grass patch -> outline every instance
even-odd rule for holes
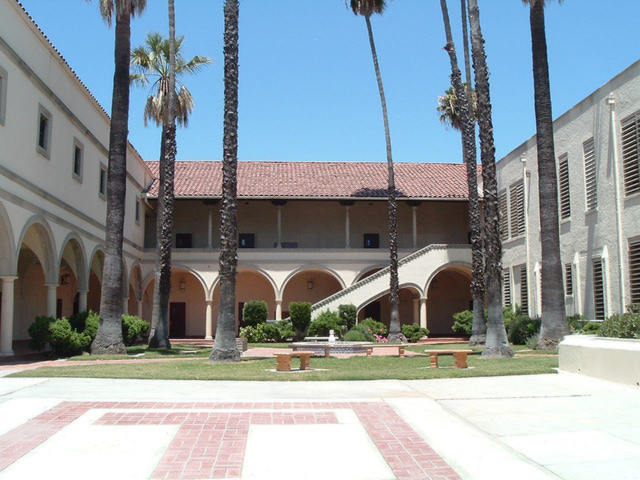
[[[37,369],[24,371],[9,375],[13,377],[79,377],[102,378],[201,380],[312,381],[338,380],[417,379],[450,378],[554,373],[558,363],[557,356],[518,357],[510,359],[482,359],[478,353],[468,357],[469,369],[440,368],[436,369],[428,368],[428,356],[402,358],[392,357],[354,357],[346,359],[326,358],[313,358],[311,364],[312,368],[327,369],[322,371],[291,373],[268,372],[276,366],[275,359],[252,360],[248,359],[232,364],[211,364],[205,359],[201,359],[147,363],[84,365],[57,367],[41,367]],[[453,367],[453,357],[445,356],[440,359],[440,367]],[[295,369],[298,363],[295,359],[292,363]]]
[[[85,353],[81,355],[71,357],[67,360],[74,361],[111,360],[135,359],[136,358],[144,359],[161,358],[173,357],[171,358],[188,357],[208,357],[211,350],[209,347],[203,347],[185,344],[175,345],[170,349],[150,349],[145,345],[138,345],[126,347],[128,354],[116,355],[92,355]]]

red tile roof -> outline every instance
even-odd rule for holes
[[[386,198],[387,174],[387,163],[359,162],[284,162],[262,161],[239,161],[238,166],[238,196],[246,198]],[[465,165],[461,164],[427,163],[396,163],[394,167],[397,188],[401,197],[420,199],[466,199],[468,194]],[[221,196],[221,161],[176,161],[175,198],[215,198]],[[149,161],[147,165],[157,179],[158,161]],[[149,191],[150,198],[157,197],[157,180]]]

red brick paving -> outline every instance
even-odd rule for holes
[[[63,402],[0,437],[0,472],[91,409],[140,409],[144,412],[108,412],[96,421],[96,425],[181,425],[152,475],[152,479],[240,478],[248,433],[251,425],[338,424],[334,411],[304,412],[299,410],[321,410],[352,409],[357,416],[398,480],[460,480],[458,474],[385,402],[144,402]],[[275,412],[263,411],[224,412],[216,410],[276,410]],[[153,412],[158,409],[169,410],[199,410],[187,411]]]

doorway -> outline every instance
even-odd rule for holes
[[[170,338],[184,338],[186,335],[186,302],[170,302],[169,321],[169,334]]]

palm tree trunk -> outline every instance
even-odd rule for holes
[[[499,232],[499,220],[495,158],[495,150],[493,134],[492,111],[488,71],[480,22],[477,0],[469,0],[469,20],[471,28],[471,37],[473,64],[475,72],[479,129],[480,135],[483,182],[485,223],[485,269],[486,287],[488,299],[488,321],[485,347],[482,354],[486,357],[513,357],[513,351],[509,345],[506,333],[501,303],[501,265],[502,247]]]
[[[129,95],[130,31],[130,11],[121,7],[121,2],[116,2],[115,55],[115,69],[113,87],[109,148],[109,158],[107,188],[107,207],[105,241],[105,256],[103,269],[99,328],[91,347],[91,354],[115,354],[126,353],[122,335],[123,261],[122,256],[126,185],[126,164],[128,125]]]
[[[541,278],[542,324],[537,348],[549,349],[555,348],[564,335],[569,333],[565,315],[565,304],[559,238],[559,225],[557,184],[551,100],[543,1],[534,1],[530,7],[530,19],[532,42],[532,49],[537,137],[541,239]]]
[[[483,246],[482,237],[482,220],[480,212],[477,178],[477,165],[475,127],[476,122],[473,107],[473,97],[466,6],[466,0],[461,0],[461,9],[463,33],[467,108],[472,124],[472,129],[462,132],[463,138],[463,145],[467,143],[468,153],[464,153],[467,170],[467,179],[469,194],[469,221],[471,233],[472,263],[472,275],[471,288],[473,303],[473,311],[472,334],[469,342],[471,346],[484,344],[486,339],[486,323],[484,315],[484,300],[485,292]]]
[[[406,342],[406,339],[402,333],[399,316],[399,291],[398,268],[397,240],[398,236],[397,229],[397,191],[396,191],[388,115],[386,101],[372,28],[369,16],[365,15],[365,19],[372,56],[381,102],[384,123],[388,172],[388,205],[389,227],[390,274],[390,312],[389,341]]]
[[[223,171],[221,218],[221,245],[219,259],[220,296],[219,313],[214,346],[210,355],[210,361],[219,362],[239,361],[240,357],[236,342],[235,307],[235,295],[238,235],[237,230],[237,179],[238,119],[238,42],[239,0],[225,0],[224,9],[225,28],[224,33],[224,79],[225,87],[224,102]]]

